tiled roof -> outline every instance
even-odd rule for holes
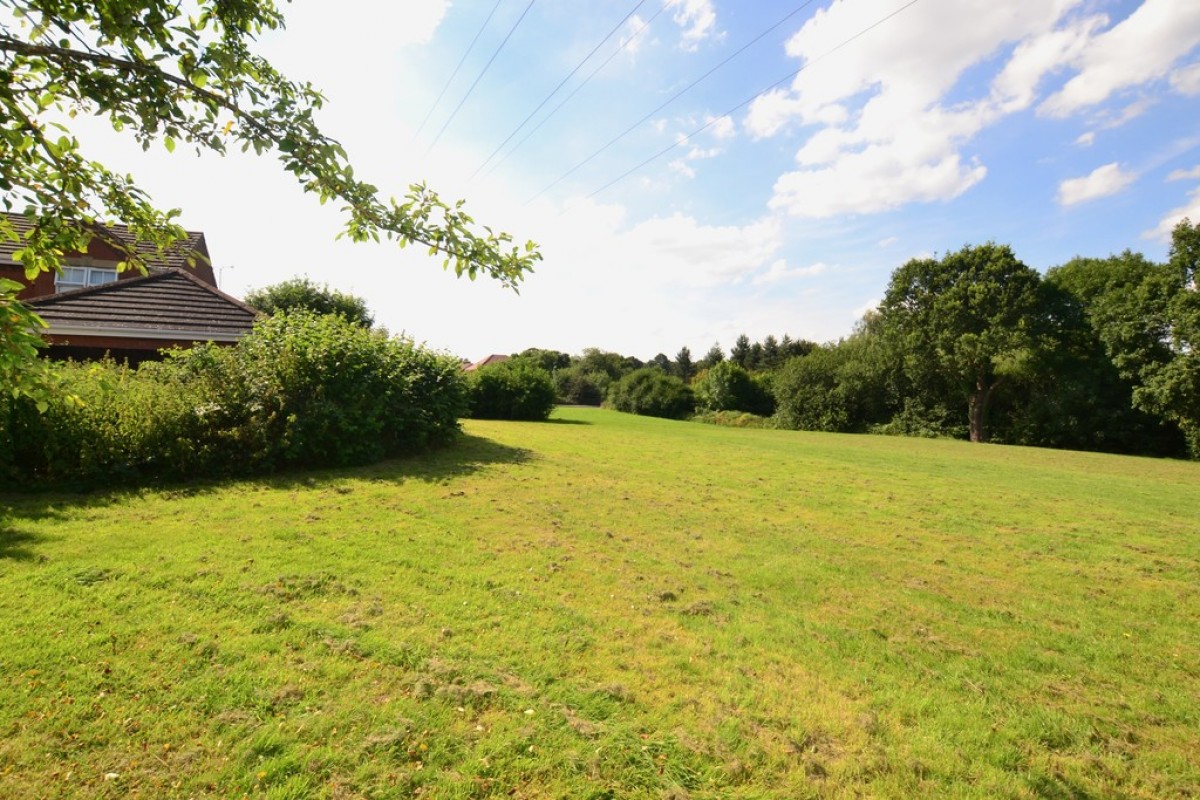
[[[510,359],[510,356],[501,354],[492,354],[479,361],[464,367],[464,371],[474,371],[486,366],[501,363]]]
[[[67,328],[77,332],[85,330],[110,333],[114,331],[128,332],[123,335],[145,335],[151,338],[155,333],[184,331],[226,340],[248,332],[259,314],[255,309],[209,285],[184,269],[172,269],[166,271],[30,300],[28,304],[48,323],[50,334]]]
[[[203,232],[187,232],[187,240],[178,243],[166,253],[164,258],[157,257],[156,249],[148,243],[135,240],[127,226],[115,224],[107,226],[122,241],[135,246],[135,252],[146,255],[151,270],[158,270],[190,267],[188,255],[199,254],[203,256],[207,253]],[[16,251],[23,247],[23,243],[0,239],[0,265],[9,265],[16,264],[13,256]],[[23,236],[34,227],[32,221],[22,214],[4,212],[4,216],[18,234]],[[197,261],[202,264],[205,258],[201,257]]]

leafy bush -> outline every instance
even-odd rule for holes
[[[691,389],[678,378],[667,374],[654,366],[633,371],[622,378],[611,387],[608,394],[608,405],[617,410],[635,414],[673,419],[683,419],[691,414],[695,406],[695,400]]]
[[[82,402],[60,395],[44,415],[29,400],[0,399],[0,475],[17,482],[109,482],[127,475],[136,479],[260,473],[282,468],[360,464],[446,442],[455,434],[466,403],[466,386],[457,360],[415,346],[411,341],[365,329],[339,317],[293,311],[263,320],[235,347],[202,346],[173,353],[162,363],[146,363],[136,370],[109,362],[62,366],[63,386]]]
[[[247,304],[269,315],[274,315],[282,312],[306,310],[319,314],[335,314],[363,327],[370,328],[374,321],[364,299],[332,289],[325,285],[317,285],[307,278],[294,278],[277,284],[250,291],[244,300]]]
[[[727,427],[738,428],[766,429],[775,427],[775,423],[771,418],[761,416],[746,412],[732,411],[699,412],[690,419],[695,422],[699,422]]]
[[[565,404],[599,406],[603,402],[604,395],[603,386],[607,386],[609,380],[606,375],[598,376],[594,373],[587,372],[576,365],[570,368],[558,370],[554,376],[555,387],[557,396],[560,402]]]
[[[714,365],[697,378],[694,386],[698,408],[707,411],[741,411],[767,417],[774,412],[774,400],[764,381],[755,379],[746,369],[732,361],[723,361]]]
[[[470,395],[470,416],[480,419],[545,420],[554,408],[556,396],[554,383],[549,373],[529,361],[520,358],[485,367],[474,372],[469,379]]]

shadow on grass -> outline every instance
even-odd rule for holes
[[[1031,782],[1030,787],[1033,791],[1035,796],[1044,800],[1096,800],[1099,796],[1061,776],[1052,776],[1038,775]]]
[[[31,533],[12,529],[3,518],[0,518],[0,560],[32,561],[37,555],[27,546],[39,542],[44,541],[46,537]]]
[[[544,423],[559,425],[578,425],[589,426],[594,424],[593,422],[584,420],[558,418],[552,417],[545,420]]]
[[[395,458],[364,466],[283,471],[264,475],[197,480],[192,482],[145,482],[135,486],[124,478],[120,488],[69,491],[61,487],[39,489],[26,493],[0,492],[0,557],[4,557],[8,537],[27,537],[12,544],[13,551],[23,549],[20,544],[37,538],[11,531],[9,523],[14,520],[62,519],[77,509],[100,509],[146,494],[155,494],[170,498],[201,496],[236,486],[274,490],[304,490],[328,488],[349,480],[365,480],[401,484],[410,481],[444,484],[495,465],[526,463],[536,457],[529,449],[510,447],[475,435],[462,435],[449,445],[420,454]]]

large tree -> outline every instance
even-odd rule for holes
[[[359,297],[332,289],[326,285],[318,285],[306,277],[292,279],[251,291],[245,297],[245,303],[269,315],[300,309],[308,310],[321,315],[335,314],[360,327],[371,328],[374,320],[365,300]]]
[[[35,224],[22,238],[1,218],[0,235],[23,244],[17,255],[30,278],[40,271],[58,269],[63,252],[83,252],[94,236],[123,252],[128,266],[144,269],[148,255],[169,248],[186,234],[176,222],[177,211],[160,211],[130,177],[116,173],[88,157],[69,127],[77,114],[98,116],[132,135],[146,148],[158,142],[171,151],[180,142],[221,154],[230,148],[276,154],[285,170],[294,174],[304,190],[342,205],[347,215],[343,235],[355,241],[389,239],[424,245],[460,275],[487,275],[514,289],[541,256],[532,242],[515,247],[510,236],[475,224],[459,203],[446,203],[423,184],[411,185],[403,199],[384,199],[374,186],[357,179],[340,144],[322,133],[314,120],[325,99],[311,84],[291,81],[252,51],[256,39],[266,31],[283,28],[283,18],[274,0],[198,0],[184,5],[171,0],[126,0],[108,4],[76,0],[0,0],[0,189],[5,210],[23,213]],[[27,362],[25,347],[10,347],[9,323],[22,316],[10,285],[0,288],[0,376]],[[123,222],[151,253],[138,252],[104,226],[111,222]]]
[[[1039,275],[1017,259],[1009,247],[990,243],[965,247],[938,260],[930,258],[912,260],[894,272],[880,309],[884,331],[903,355],[907,376],[916,385],[942,383],[966,398],[970,438],[976,442],[988,442],[988,409],[994,393],[1008,372],[1015,370],[1035,342],[1044,320]]]

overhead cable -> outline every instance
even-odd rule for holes
[[[747,106],[759,97],[793,79],[803,71],[836,52],[873,29],[881,25],[918,2],[920,0],[912,0],[850,37],[820,56],[807,62],[801,67],[787,75],[683,137],[678,138],[675,142],[589,194],[586,199],[592,198],[634,173],[697,136],[724,118]]]
[[[815,0],[806,1],[765,30],[760,33],[706,72],[669,98],[590,155],[575,165],[550,184],[537,193],[531,200],[535,199],[550,190],[622,139],[727,64],[811,4]]]
[[[648,0],[639,0],[632,10],[621,19],[571,71],[527,116],[487,158],[475,171],[470,177],[474,178],[550,100],[584,65],[638,10]]]
[[[436,145],[440,138],[472,93],[480,81],[487,72],[536,1],[531,0],[490,58],[449,117],[443,125],[426,151],[426,156]]]
[[[486,28],[503,0],[497,0],[494,6],[473,38],[423,120],[414,135],[413,140],[418,138],[455,78],[483,32]]]
[[[635,41],[675,0],[666,0],[658,10],[635,31],[612,53],[590,73],[557,105],[530,130],[522,139],[494,164],[489,173],[501,165],[552,118],[609,63]]]

